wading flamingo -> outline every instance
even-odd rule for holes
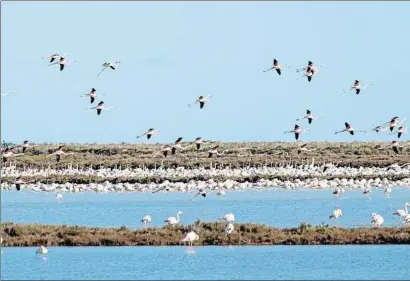
[[[183,215],[183,212],[182,211],[178,211],[176,217],[170,217],[165,220],[164,223],[168,225],[175,225],[179,223],[180,222],[180,218],[179,215]]]

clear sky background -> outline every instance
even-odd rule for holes
[[[221,141],[294,141],[293,135],[282,132],[292,130],[298,117],[302,117],[307,109],[324,118],[308,125],[306,119],[299,124],[312,130],[301,136],[301,141],[360,141],[369,140],[392,141],[396,136],[375,133],[351,135],[346,133],[335,135],[334,131],[343,129],[345,120],[357,129],[369,129],[396,116],[410,119],[409,75],[410,55],[410,2],[293,2],[111,2],[1,2],[1,92],[14,91],[17,96],[6,96],[1,98],[1,138],[11,142],[21,142],[26,139],[35,142],[96,142],[101,143],[146,141],[134,138],[152,126],[161,131],[152,141],[157,142],[172,142],[182,135],[187,142],[198,136]],[[95,111],[84,111],[91,106],[88,99],[78,97],[88,93],[92,87],[107,95],[102,97],[105,105],[117,107],[98,116]],[[77,60],[60,73],[58,66],[46,67],[47,61],[41,57],[55,53],[68,53],[68,59]],[[305,78],[297,80],[296,68],[304,67],[309,59],[323,68],[310,84]],[[349,87],[355,79],[374,84],[357,96],[353,91],[343,95],[342,89]],[[201,94],[212,94],[214,99],[202,110],[187,107]],[[261,73],[271,66],[274,57],[282,64],[291,64],[292,68],[283,70],[282,76],[278,76],[275,71]],[[115,71],[107,70],[97,79],[103,61],[122,61]],[[408,140],[410,135],[403,135],[403,139]]]

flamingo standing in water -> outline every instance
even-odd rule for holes
[[[337,219],[343,216],[342,210],[340,208],[336,208],[331,214],[329,217],[329,219]]]
[[[197,137],[194,142],[195,146],[196,144],[196,149],[199,150],[201,146],[201,144],[211,143],[216,142],[211,140],[206,141],[201,138],[202,137]]]
[[[178,216],[183,214],[183,212],[182,211],[178,211],[176,217],[170,217],[165,220],[164,223],[170,225],[175,225],[179,223],[180,221],[180,217]]]
[[[381,226],[384,222],[384,218],[382,216],[375,213],[372,213],[372,220],[371,222],[374,227],[381,227]]]
[[[308,131],[309,131],[309,129],[305,129],[301,130],[303,129],[298,125],[295,125],[295,126],[294,130],[290,131],[283,132],[286,134],[289,133],[294,133],[294,135],[297,142],[298,140],[300,135]]]
[[[189,242],[189,246],[192,247],[193,243],[195,240],[199,240],[199,235],[197,234],[193,231],[192,231],[188,233],[187,233],[185,237],[180,241],[185,242]]]
[[[4,151],[3,152],[2,159],[3,157],[3,162],[4,164],[7,160],[7,158],[20,156],[25,154],[23,153],[15,153],[11,150],[15,148],[15,147],[12,148],[6,147]]]
[[[345,129],[344,129],[340,131],[334,133],[337,134],[347,131],[345,132],[349,132],[352,135],[354,135],[355,132],[360,132],[367,133],[367,131],[363,130],[355,130],[349,123],[345,122]]]
[[[406,202],[404,205],[404,211],[403,209],[399,209],[395,211],[392,215],[396,215],[400,217],[406,217],[409,213],[407,207],[410,206],[410,203]]]
[[[59,162],[61,158],[61,155],[71,155],[75,153],[73,152],[69,152],[67,153],[63,151],[63,149],[64,145],[62,145],[58,147],[55,152],[52,153],[46,156],[47,157],[51,157],[49,156],[55,155],[56,157],[56,162]]]
[[[226,153],[227,151],[228,153],[228,149],[225,150],[220,153],[217,150],[217,148],[220,146],[218,145],[217,145],[213,147],[208,151],[208,158],[211,158],[214,154],[218,156],[220,156]]]
[[[113,62],[107,62],[103,63],[103,67],[100,72],[97,76],[98,78],[104,70],[108,68],[112,68],[110,69],[115,70],[117,65],[117,64],[121,63],[120,61],[117,61]]]
[[[312,112],[308,109],[306,112],[306,115],[302,118],[300,119],[304,120],[302,119],[307,119],[309,124],[311,124],[313,120],[323,119],[321,118],[323,117],[313,116]],[[296,119],[296,121],[299,121],[299,119]]]
[[[63,57],[60,57],[60,58],[58,62],[51,63],[47,66],[56,65],[54,64],[59,64],[60,68],[60,71],[63,71],[66,65],[67,66],[71,64],[72,63],[76,61],[74,60],[72,60],[70,61]]]
[[[151,129],[148,129],[148,131],[141,135],[136,137],[137,139],[144,136],[145,135],[146,135],[148,140],[154,135],[160,132],[158,129],[158,131],[153,128],[149,128]]]
[[[141,219],[141,223],[144,223],[145,228],[148,223],[151,223],[152,220],[150,215],[146,215]]]
[[[165,145],[161,146],[161,147],[160,151],[159,151],[152,156],[154,157],[158,156],[157,155],[162,153],[163,157],[167,157],[168,154],[171,150],[171,146],[167,145]]]
[[[96,93],[96,89],[94,88],[92,88],[90,92],[91,93],[86,94],[88,95],[83,95],[79,97],[90,97],[90,102],[91,104],[94,103],[95,99],[100,98],[98,97],[102,96],[106,94],[97,95]]]
[[[204,107],[205,103],[209,102],[211,97],[213,96],[209,95],[208,98],[207,100],[204,96],[200,95],[202,96],[199,96],[196,100],[194,104],[195,104],[199,103],[200,105],[200,109],[202,109]],[[190,107],[193,105],[189,104],[189,108]]]
[[[36,250],[36,254],[39,254],[44,255],[48,253],[48,249],[46,247],[42,246],[41,246]]]
[[[267,72],[273,69],[275,69],[279,76],[280,74],[281,76],[281,67],[279,63],[276,59],[273,59],[273,62],[272,67],[262,72]],[[283,66],[286,68],[287,68],[291,67],[288,65]]]
[[[100,115],[103,109],[104,110],[109,110],[113,108],[115,108],[115,106],[111,106],[107,108],[105,107],[104,106],[104,101],[100,101],[97,106],[87,109],[85,110],[89,110],[96,109],[97,111],[97,115]]]

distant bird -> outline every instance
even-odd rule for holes
[[[49,64],[48,66],[55,65],[55,64],[59,64],[60,66],[60,71],[63,71],[64,68],[72,63],[76,61],[74,60],[72,60],[70,61],[63,57],[60,57],[59,61],[54,63]]]
[[[19,191],[21,190],[21,185],[27,183],[25,182],[21,179],[21,176],[19,176],[19,178],[18,176],[14,182],[15,186],[16,186],[16,190]]]
[[[407,207],[410,206],[410,203],[406,202],[404,205],[404,211],[403,209],[399,209],[395,211],[392,215],[396,215],[400,217],[406,217],[409,213]]]
[[[15,148],[16,147],[11,148],[7,147],[3,152],[2,159],[3,157],[3,162],[4,164],[7,160],[7,158],[20,156],[25,154],[23,153],[15,153],[11,150]]]
[[[355,80],[354,84],[350,88],[350,90],[355,90],[358,96],[361,91],[361,90],[366,88],[372,85],[372,84],[369,83],[364,85],[365,86],[361,86],[360,82],[357,80]],[[343,90],[344,93],[346,93],[346,90]]]
[[[397,155],[398,153],[399,155],[400,151],[399,149],[404,147],[405,146],[401,146],[398,141],[392,141],[391,146],[393,150]]]
[[[234,230],[234,226],[232,222],[229,222],[224,231],[226,235],[230,235],[233,231]]]
[[[311,111],[309,109],[308,111],[307,109],[306,114],[303,118],[300,119],[304,120],[302,119],[307,119],[309,124],[311,124],[313,120],[323,119],[321,118],[323,117],[313,116],[313,115]],[[296,121],[299,121],[299,119],[296,119]]]
[[[316,67],[313,63],[314,62],[309,61],[307,66],[303,68],[295,70],[298,72],[303,71],[305,71],[303,75],[303,76],[307,77],[309,83],[310,81],[311,83],[312,78],[318,71],[317,65]]]
[[[197,137],[194,142],[196,146],[196,149],[199,150],[201,146],[201,144],[212,143],[216,142],[215,141],[209,140],[206,141],[201,138],[202,137]]]
[[[48,249],[46,247],[42,246],[41,246],[36,250],[36,254],[40,254],[43,255],[48,253]]]
[[[45,59],[50,59],[50,62],[48,63],[52,63],[56,60],[60,60],[62,58],[67,56],[67,53],[63,54],[62,56],[56,53],[49,56],[45,57],[42,58]]]
[[[344,193],[346,191],[342,188],[338,187],[336,187],[332,194],[335,195],[336,195],[337,198],[339,195]]]
[[[406,120],[404,119],[400,121],[399,122],[399,117],[396,116],[394,117],[390,120],[391,121],[384,123],[388,125],[384,128],[387,128],[391,131],[389,132],[393,132],[393,129],[396,127],[400,126],[405,123]]]
[[[364,191],[363,190],[363,194],[367,196],[371,194],[369,193],[372,193],[372,191],[371,187],[366,187]]]
[[[145,227],[147,225],[145,224],[151,223],[152,220],[150,215],[146,215],[141,219],[141,223],[144,223]]]
[[[90,97],[90,102],[91,104],[94,103],[95,99],[100,98],[98,97],[102,96],[106,94],[97,95],[96,93],[96,89],[94,88],[92,88],[90,92],[91,93],[86,94],[88,95],[83,95],[79,97]]]
[[[381,227],[381,226],[384,222],[384,218],[382,216],[375,213],[372,213],[372,220],[371,222],[374,227]]]
[[[221,191],[218,191],[216,195],[220,196],[224,196],[226,194],[224,190],[219,190]]]
[[[115,106],[111,106],[107,108],[105,107],[104,106],[104,101],[100,101],[97,106],[87,109],[86,107],[86,110],[90,110],[95,109],[97,110],[97,115],[100,115],[103,109],[104,110],[109,110],[113,108],[115,108]]]
[[[208,98],[208,99],[201,95],[202,96],[199,96],[196,100],[194,104],[195,104],[199,103],[200,105],[200,109],[202,109],[206,103],[210,101],[210,98],[213,96],[209,95]],[[190,104],[187,106],[191,107],[192,105]]]
[[[197,234],[193,231],[192,231],[188,233],[187,233],[185,237],[180,241],[185,242],[189,242],[189,246],[192,247],[193,243],[195,240],[199,240],[199,235]]]
[[[161,146],[161,147],[160,151],[159,151],[152,156],[155,157],[159,154],[162,153],[163,157],[167,157],[168,154],[171,150],[171,146],[168,145],[165,145]]]
[[[169,217],[166,221],[165,219],[164,223],[170,225],[175,225],[179,223],[180,221],[180,217],[178,216],[183,214],[183,212],[179,211],[178,210],[176,217]]]
[[[281,75],[281,67],[279,63],[276,59],[273,59],[273,62],[272,67],[262,72],[267,72],[273,69],[275,69],[278,74]],[[288,65],[283,66],[286,68],[287,68],[291,67]]]
[[[329,217],[329,219],[337,219],[343,216],[342,210],[339,208],[338,208],[334,210]]]
[[[384,193],[386,196],[390,196],[390,195],[392,192],[392,188],[390,186],[386,186],[385,191],[384,189]]]
[[[354,135],[355,132],[360,132],[367,133],[367,131],[363,130],[355,130],[349,123],[345,122],[345,129],[344,129],[340,131],[334,133],[336,134],[344,132],[348,132],[352,135]]]
[[[149,128],[151,129],[148,129],[148,131],[141,135],[136,137],[137,139],[146,135],[148,140],[154,135],[160,132],[158,129],[158,131],[153,128]]]
[[[286,131],[284,132],[285,134],[290,133],[294,133],[294,135],[297,142],[298,140],[300,135],[308,131],[309,131],[309,129],[305,129],[301,130],[303,129],[298,125],[295,125],[294,130],[290,131]]]
[[[303,151],[307,151],[312,152],[310,151],[314,151],[317,149],[308,149],[306,148],[307,144],[306,142],[305,144],[303,144],[299,146],[298,145],[297,152],[299,154]]]
[[[110,69],[115,70],[117,65],[117,64],[121,63],[120,61],[117,61],[113,62],[107,62],[103,63],[103,67],[100,72],[97,76],[98,78],[104,70],[108,68],[112,68]]]
[[[379,125],[370,130],[371,131],[375,131],[376,133],[387,130],[381,125]]]
[[[175,154],[177,149],[184,150],[191,146],[192,145],[188,145],[184,147],[181,146],[181,142],[183,137],[179,137],[175,142],[171,149],[171,152],[174,156]]]
[[[217,149],[218,149],[219,145],[217,145],[213,147],[208,151],[208,158],[210,158],[214,155],[220,156],[224,154],[230,150],[227,149],[225,150],[220,153],[219,153]]]
[[[63,151],[63,147],[65,146],[62,145],[58,147],[55,152],[52,153],[46,156],[47,157],[51,157],[49,156],[55,155],[56,157],[56,162],[59,162],[61,158],[61,155],[71,155],[75,153],[73,152],[71,152],[67,153]]]
[[[201,188],[199,190],[190,200],[192,200],[198,196],[200,195],[205,198],[207,195],[205,189]]]
[[[396,134],[397,132],[397,137],[399,138],[401,137],[403,133],[407,133],[408,127],[404,128],[406,127],[401,126],[397,128],[396,132],[389,133],[392,134]]]
[[[30,147],[35,147],[39,145],[35,144],[30,144],[28,140],[25,140],[21,146],[22,148],[22,152],[25,153],[26,149]]]
[[[55,198],[57,202],[58,201],[61,201],[63,197],[64,196],[60,193],[58,193]]]
[[[235,217],[233,213],[229,213],[223,216],[224,217],[219,217],[218,220],[223,220],[227,222],[235,222]]]

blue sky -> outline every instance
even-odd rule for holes
[[[139,142],[135,137],[153,126],[161,131],[152,141],[171,142],[181,136],[187,141],[199,136],[222,141],[293,141],[293,135],[282,133],[293,128],[296,118],[302,117],[307,109],[324,118],[308,126],[306,120],[299,125],[312,129],[301,137],[301,141],[336,141],[393,140],[394,136],[386,134],[350,135],[346,133],[334,136],[334,131],[343,129],[345,120],[358,129],[367,129],[387,121],[396,115],[402,118],[410,118],[408,82],[409,78],[410,22],[410,2],[292,2],[111,2],[1,2],[1,92],[13,91],[18,95],[1,97],[1,138],[9,141],[90,142],[106,143]],[[90,105],[88,99],[78,97],[93,88],[107,95],[102,98],[106,105],[117,107],[98,116],[94,111],[84,111]],[[68,54],[68,59],[77,60],[62,72],[56,67],[44,67],[48,62],[40,58],[55,52]],[[304,79],[297,80],[296,68],[304,67],[309,59],[323,68],[310,84]],[[344,95],[341,90],[350,86],[355,79],[374,84],[357,96],[353,92]],[[201,94],[212,94],[213,100],[202,110],[187,107]],[[273,72],[261,73],[271,65],[274,56],[282,65],[290,64],[293,68],[283,70],[282,77]],[[106,70],[100,77],[96,77],[103,61],[122,61],[115,71]]]

